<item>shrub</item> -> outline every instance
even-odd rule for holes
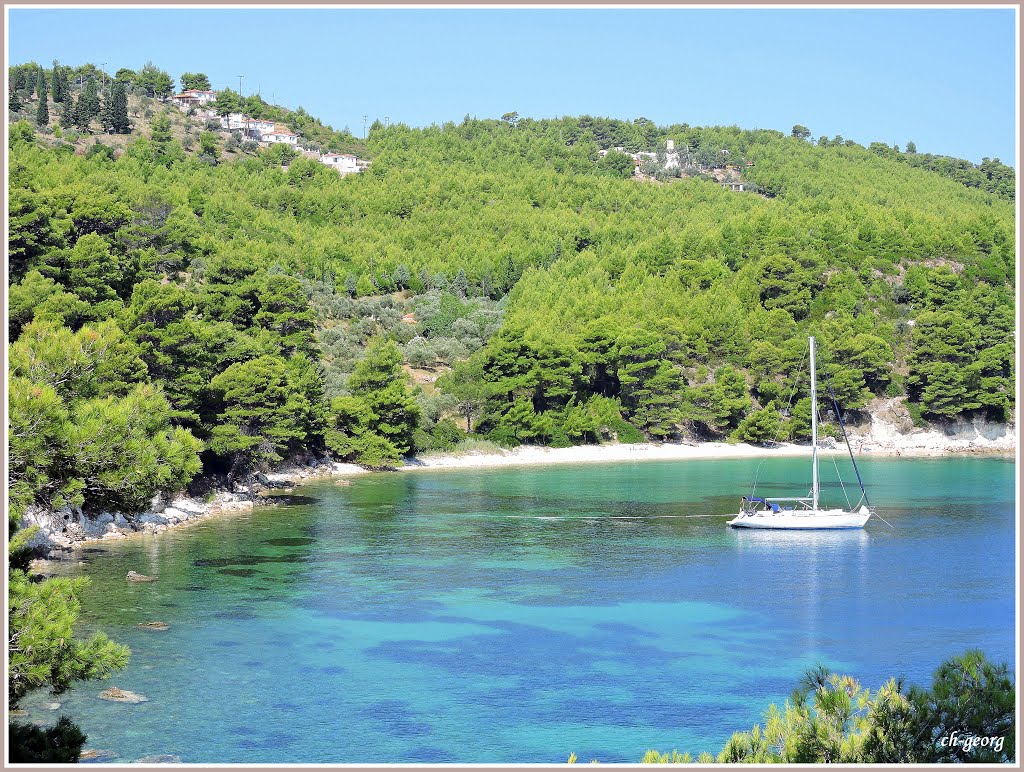
[[[924,428],[929,425],[922,415],[922,407],[920,403],[907,401],[906,406],[914,426],[920,428]]]
[[[624,444],[631,444],[644,443],[646,439],[642,432],[625,420],[620,418],[611,422],[611,427],[615,434],[618,441]]]

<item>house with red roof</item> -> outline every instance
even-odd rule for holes
[[[171,97],[171,101],[180,108],[186,111],[193,107],[200,107],[213,102],[216,98],[216,92],[194,89],[190,89],[182,92]]]

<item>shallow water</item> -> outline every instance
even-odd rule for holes
[[[759,494],[798,495],[807,490],[807,461],[796,459],[660,462],[365,475],[342,487],[330,481],[304,487],[305,503],[224,516],[155,536],[105,544],[81,555],[86,564],[60,567],[93,578],[84,601],[83,625],[102,630],[133,649],[129,668],[106,682],[85,684],[59,698],[62,711],[46,711],[50,696],[39,692],[25,702],[32,718],[53,721],[60,712],[73,716],[90,737],[87,747],[109,749],[123,762],[154,754],[175,754],[188,762],[561,762],[574,750],[582,760],[637,761],[648,748],[717,752],[731,733],[757,723],[770,702],[784,700],[806,668],[820,662],[856,676],[872,689],[893,674],[924,684],[942,659],[976,646],[996,660],[1012,662],[1014,638],[1014,465],[1011,459],[868,459],[861,464],[873,502],[892,528],[874,519],[863,532],[740,532],[725,527],[726,517],[679,517],[733,512],[756,474]],[[96,697],[110,684],[141,693],[150,701],[137,705],[113,704]],[[826,503],[845,504],[843,494],[824,460]],[[127,570],[160,576],[154,585],[124,582]],[[140,630],[137,623],[167,621],[168,631]]]

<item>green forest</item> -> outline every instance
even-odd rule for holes
[[[916,424],[977,417],[1004,422],[1014,418],[1014,171],[990,158],[982,164],[823,137],[814,143],[802,126],[785,132],[590,117],[465,119],[424,128],[375,122],[365,140],[250,96],[221,92],[218,107],[286,122],[311,150],[353,150],[372,162],[367,171],[343,177],[315,160],[279,146],[262,149],[210,128],[176,137],[165,99],[176,85],[155,65],[114,73],[55,65],[11,67],[9,111],[9,492],[12,635],[35,646],[12,649],[10,701],[44,684],[59,691],[76,679],[101,677],[124,664],[128,651],[100,636],[81,642],[71,636],[80,585],[68,580],[30,581],[26,572],[31,532],[18,530],[25,509],[138,512],[158,494],[228,485],[289,458],[311,453],[383,470],[418,452],[487,446],[722,439],[762,442],[808,438],[811,408],[806,373],[807,335],[818,337],[829,382],[851,421],[864,420],[874,398],[904,398]],[[645,152],[662,162],[671,139],[683,159],[676,171],[636,177],[631,153]],[[23,745],[81,747],[72,725],[25,730]],[[743,175],[744,192],[725,190],[715,175],[729,167]],[[182,88],[209,87],[203,73],[185,73]]]
[[[41,427],[11,445],[14,501],[58,507],[68,502],[98,509],[141,507],[156,491],[179,487],[199,471],[235,477],[308,448],[376,467],[394,465],[411,452],[452,447],[468,434],[505,446],[705,438],[760,442],[807,437],[809,421],[805,336],[818,336],[838,402],[855,418],[875,396],[904,397],[918,423],[975,415],[1006,422],[1013,402],[1014,254],[1012,202],[849,142],[822,144],[772,131],[678,127],[590,118],[474,120],[420,129],[375,125],[366,142],[371,169],[345,179],[310,158],[283,158],[277,147],[212,165],[161,132],[160,115],[117,156],[42,142],[31,123],[18,123],[11,132],[10,261],[11,371],[15,426]],[[738,158],[753,191],[734,193],[703,176],[637,181],[602,145],[662,149],[671,138],[706,170]]]

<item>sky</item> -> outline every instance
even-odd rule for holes
[[[535,8],[499,9],[290,8],[30,9],[8,7],[8,63],[103,63],[108,73],[153,62],[176,78],[185,71],[206,72],[215,88],[241,89],[294,109],[299,106],[336,128],[348,127],[358,137],[376,119],[422,126],[473,117],[494,118],[511,111],[534,119],[587,114],[631,120],[643,116],[659,124],[724,125],[789,131],[794,124],[806,125],[814,135],[900,145],[913,139],[919,152],[944,153],[977,162],[988,156],[1015,166],[1016,108],[1015,9],[859,9]]]

